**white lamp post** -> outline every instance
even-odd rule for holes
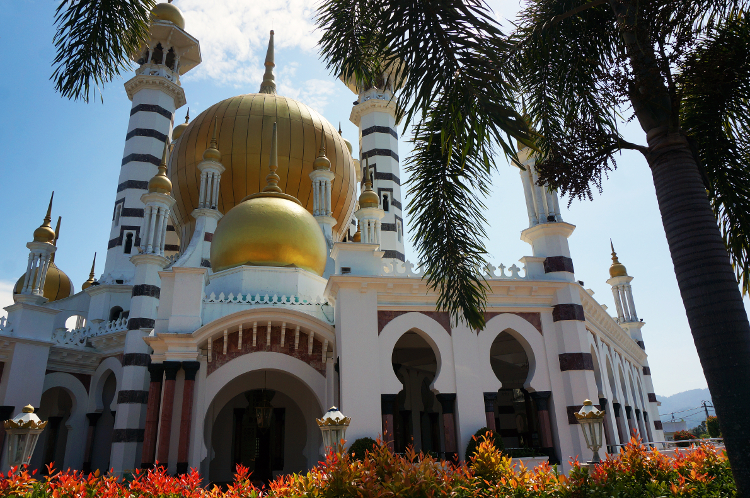
[[[21,465],[28,465],[38,440],[39,436],[46,426],[48,422],[42,422],[37,415],[34,414],[34,409],[30,404],[23,408],[22,413],[17,415],[13,419],[4,421],[4,428],[6,432],[8,441],[8,463],[12,468]]]
[[[593,453],[593,460],[589,463],[596,463],[600,462],[600,458],[598,452],[602,445],[603,431],[603,425],[605,412],[597,408],[593,405],[592,401],[587,399],[584,402],[581,410],[575,413],[575,416],[581,426],[586,442],[587,446]]]
[[[337,407],[333,406],[323,415],[322,419],[316,419],[319,427],[322,433],[324,446],[326,448],[332,447],[335,448],[341,440],[345,439],[346,430],[350,423],[351,419],[345,416],[339,411]]]

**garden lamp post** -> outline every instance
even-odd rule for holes
[[[335,448],[341,440],[345,439],[346,431],[350,423],[351,419],[345,416],[339,411],[337,407],[333,406],[321,418],[316,420],[322,433],[324,446],[326,448],[332,447]]]
[[[12,419],[4,421],[4,428],[7,435],[8,445],[8,464],[12,467],[28,464],[38,440],[39,436],[47,425],[47,422],[42,422],[38,416],[34,413],[34,409],[30,404],[23,408],[22,412]]]
[[[592,401],[587,399],[584,402],[581,410],[575,413],[575,416],[581,426],[586,442],[587,446],[593,453],[593,460],[589,463],[596,463],[600,462],[600,458],[598,452],[602,445],[603,433],[603,425],[605,412],[594,406]]]

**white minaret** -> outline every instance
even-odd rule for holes
[[[36,304],[41,304],[47,301],[43,294],[44,286],[48,269],[56,249],[55,243],[56,233],[51,227],[51,213],[54,191],[51,197],[46,215],[41,226],[36,229],[33,234],[33,240],[26,244],[30,251],[25,276],[20,293],[14,295],[14,301]]]
[[[332,216],[331,199],[332,185],[335,175],[331,170],[331,164],[326,155],[326,142],[325,131],[321,127],[321,141],[318,155],[313,164],[313,170],[309,175],[312,181],[313,195],[313,214],[320,226],[324,234],[329,253],[333,244],[332,229],[336,223],[336,219]]]
[[[372,173],[366,159],[365,162],[365,182],[364,189],[359,198],[359,208],[355,213],[359,223],[358,229],[361,233],[361,237],[360,242],[367,244],[380,244],[383,251],[383,234],[381,221],[385,214],[383,209],[379,207],[378,198],[372,187]]]
[[[631,284],[633,277],[628,275],[626,268],[619,260],[611,240],[612,264],[609,270],[610,276],[607,282],[612,288],[617,314],[616,320],[619,324],[641,348],[645,350],[645,346],[641,329],[646,324],[643,320],[638,318],[634,302]],[[649,364],[646,358],[641,372],[646,398],[643,402],[648,416],[645,421],[649,426],[649,430],[652,434],[653,440],[662,441],[663,437],[658,409],[658,403],[656,398]],[[641,435],[646,439],[646,435]]]
[[[354,84],[346,83],[358,96],[350,116],[350,121],[360,128],[360,160],[368,159],[373,172],[372,186],[383,212],[383,218],[381,224],[381,250],[385,253],[383,257],[404,261],[404,217],[402,205],[401,180],[398,151],[398,135],[396,127],[396,103],[393,97],[393,79],[385,74],[382,88],[374,87],[367,89],[359,89]]]
[[[126,92],[132,103],[117,191],[102,284],[132,284],[135,270],[130,258],[142,244],[145,205],[141,199],[150,179],[155,175],[165,143],[171,142],[174,112],[186,103],[184,92],[180,84],[180,76],[199,64],[201,60],[199,44],[197,40],[184,31],[184,20],[181,13],[174,5],[163,3],[156,6],[151,14],[150,39],[133,59],[139,66],[134,77],[125,83]]]

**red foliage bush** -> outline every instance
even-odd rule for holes
[[[456,465],[410,451],[403,455],[395,455],[381,441],[360,460],[352,459],[345,452],[329,453],[325,461],[306,473],[279,477],[261,490],[253,486],[248,469],[238,465],[234,483],[225,488],[203,485],[200,475],[194,470],[183,476],[169,476],[163,468],[136,473],[132,481],[124,482],[113,476],[85,475],[78,471],[52,472],[38,480],[26,470],[15,469],[7,475],[0,473],[0,497],[27,498],[294,498],[302,497],[319,498],[349,497],[364,498],[484,498],[507,497],[562,498],[627,496],[672,497],[729,497],[737,494],[726,457],[712,446],[703,446],[671,456],[647,449],[634,439],[617,455],[610,455],[592,470],[575,463],[567,476],[545,463],[533,469],[514,464],[485,438],[479,444],[476,455],[469,462]]]

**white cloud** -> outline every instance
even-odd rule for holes
[[[335,82],[332,80],[308,79],[302,83],[301,88],[296,88],[289,84],[284,82],[279,84],[279,93],[283,95],[305,103],[320,113],[323,113],[329,102],[329,97],[333,96],[336,91]]]
[[[253,0],[227,0],[207,2],[203,0],[180,0],[176,4],[182,11],[186,20],[186,30],[200,41],[203,62],[189,76],[198,79],[208,78],[239,86],[260,82],[263,74],[263,63],[270,29],[275,30],[275,45],[276,49],[295,48],[314,54],[320,33],[315,32],[314,18],[317,0],[277,0],[272,2]]]
[[[0,316],[7,316],[7,313],[4,308],[14,303],[12,295],[13,293],[14,282],[4,281],[0,280]]]

